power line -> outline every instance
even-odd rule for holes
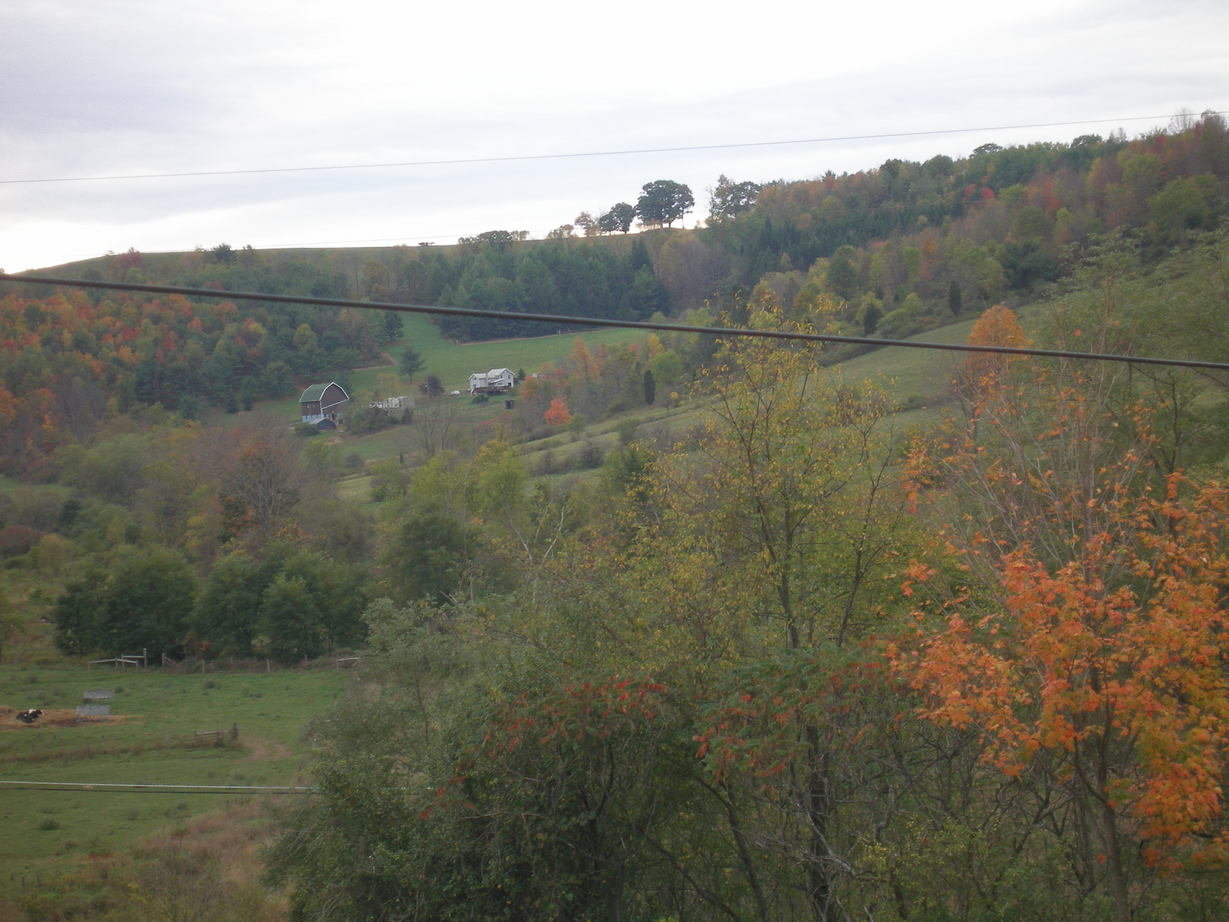
[[[55,782],[27,780],[0,780],[0,789],[27,790],[41,790],[96,793],[228,794],[277,795],[308,794],[319,793],[317,788],[304,786],[210,785],[162,783]]]
[[[718,143],[713,144],[554,153],[382,162],[280,167],[85,176],[0,179],[2,185],[116,181],[338,171],[484,164],[709,151],[885,140],[982,132],[1050,128],[1169,119],[1177,116],[1170,114],[987,126],[762,141]]]
[[[198,298],[244,300],[420,314],[528,321],[563,326],[580,326],[635,329],[656,332],[678,332],[727,337],[743,337],[838,344],[885,346],[971,353],[984,353],[1127,363],[1205,369],[1229,372],[1229,363],[1053,349],[964,344],[951,344],[867,337],[771,330],[621,320],[535,313],[525,313],[445,306],[362,301],[346,299],[236,291],[153,284],[140,284],[0,274],[0,281],[82,288],[96,288],[137,293],[174,294]]]

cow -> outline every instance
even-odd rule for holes
[[[37,708],[24,710],[17,713],[16,719],[28,725],[33,723],[43,716],[43,711]]]

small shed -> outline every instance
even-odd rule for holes
[[[323,384],[314,384],[306,388],[300,398],[301,422],[313,425],[319,425],[324,421],[329,421],[335,425],[344,419],[345,408],[351,398],[340,385],[334,382]]]
[[[387,411],[398,410],[406,410],[413,409],[414,405],[414,399],[407,395],[401,396],[393,396],[380,399],[370,403],[369,408]]]

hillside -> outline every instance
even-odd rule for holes
[[[121,254],[61,269],[65,275],[331,297],[499,306],[512,316],[489,327],[367,310],[5,285],[0,300],[0,685],[9,708],[46,705],[56,721],[8,734],[6,776],[45,763],[48,779],[213,781],[282,782],[309,770],[321,797],[260,824],[250,810],[187,822],[210,806],[194,794],[163,810],[63,800],[108,825],[84,838],[64,807],[8,807],[22,866],[37,876],[86,867],[41,903],[37,887],[10,898],[38,919],[91,900],[122,916],[130,882],[166,901],[181,839],[209,859],[183,876],[248,902],[251,918],[322,918],[414,905],[419,917],[600,917],[616,897],[632,918],[815,918],[823,893],[882,918],[1039,916],[1055,891],[1072,922],[1136,901],[1159,919],[1184,919],[1191,901],[1224,909],[1221,792],[1229,723],[1223,601],[1228,382],[1223,375],[1070,361],[985,359],[895,348],[860,350],[616,329],[542,330],[515,319],[516,311],[560,309],[619,319],[659,311],[700,324],[726,323],[1229,361],[1229,247],[1224,124],[1211,116],[1172,133],[978,152],[966,161],[887,164],[862,174],[767,186],[705,229],[531,241],[495,231],[454,248]],[[144,649],[176,667],[124,682],[120,722],[78,728],[69,715],[91,659]],[[295,425],[305,384],[340,380],[354,399],[345,426],[326,434]],[[282,893],[262,888],[251,851],[214,842],[209,832],[254,825],[273,837]],[[194,712],[211,727],[244,711],[242,744],[204,753],[173,733]],[[465,378],[493,366],[525,373],[509,398],[470,398]],[[363,663],[344,700],[333,657],[358,650]],[[372,411],[374,399],[406,394],[414,406],[397,418]],[[1088,759],[1107,780],[1091,785],[1077,771]],[[355,885],[351,856],[374,855]],[[309,747],[297,729],[315,714]]]

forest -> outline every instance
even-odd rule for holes
[[[339,652],[362,656],[349,690],[311,724],[309,766],[318,795],[268,808],[265,898],[270,919],[1178,920],[1223,918],[1229,906],[1229,828],[1223,794],[1229,762],[1229,372],[976,352],[927,362],[936,386],[907,394],[892,376],[891,352],[737,336],[738,328],[901,337],[956,327],[968,343],[1229,362],[1229,131],[1211,114],[1151,135],[994,149],[801,182],[721,184],[706,228],[628,230],[601,218],[538,242],[498,230],[446,247],[393,248],[350,258],[218,248],[176,255],[114,254],[79,267],[83,277],[216,288],[217,299],[0,283],[0,653],[73,663],[138,647],[190,668],[290,668]],[[228,300],[226,290],[505,309],[508,320],[436,319],[446,345],[539,332],[518,311],[636,320],[656,315],[731,327],[726,338],[670,332],[592,348],[579,339],[519,382],[514,405],[501,409],[419,391],[412,450],[360,455],[362,433],[309,438],[260,410],[318,378],[347,381],[369,366],[397,378],[397,356],[419,347],[396,313]],[[561,474],[542,441],[579,460]],[[110,918],[159,918],[112,904]],[[890,373],[858,374],[859,354]]]

